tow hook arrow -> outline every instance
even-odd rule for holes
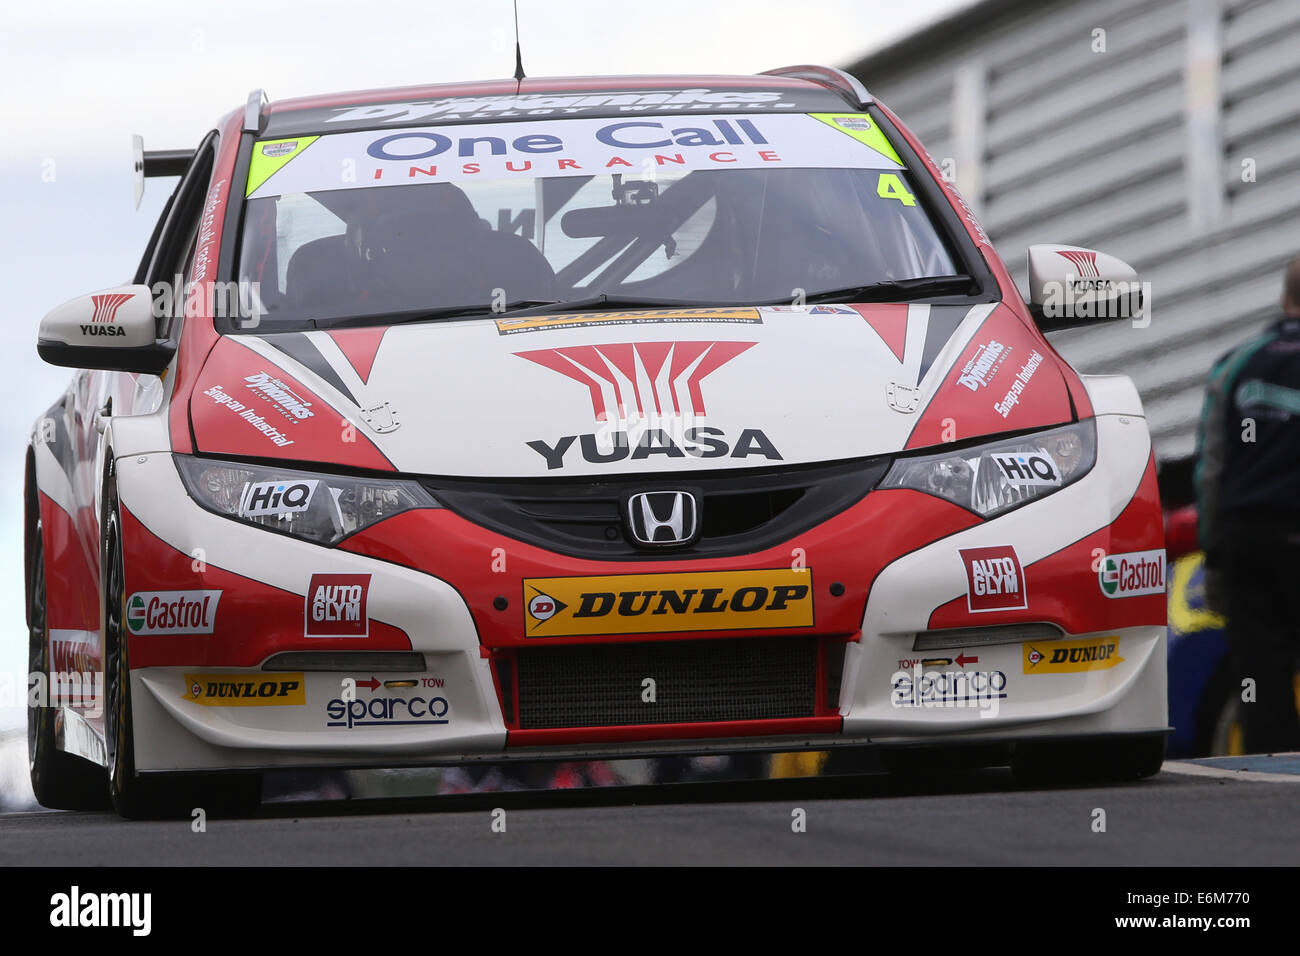
[[[365,687],[372,691],[376,689],[380,686],[380,682],[372,676],[369,680],[358,680],[355,682],[357,686]]]
[[[978,663],[979,658],[976,656],[965,656],[964,653],[959,652],[959,655],[953,660],[960,666],[964,668],[966,663]]]

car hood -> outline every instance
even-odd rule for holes
[[[1009,308],[991,303],[975,305],[883,304],[590,313],[432,322],[382,327],[223,336],[210,352],[191,395],[191,423],[197,451],[433,475],[500,478],[596,476],[795,465],[880,455],[988,434],[1069,422],[1074,414],[1059,361]]]

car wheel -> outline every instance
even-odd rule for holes
[[[30,706],[28,710],[28,748],[30,781],[37,802],[50,809],[81,810],[107,809],[108,805],[107,781],[104,769],[89,761],[57,748],[55,723],[58,708],[50,706]],[[37,522],[34,536],[35,544],[31,564],[31,579],[27,586],[29,639],[29,675],[42,674],[48,682],[50,671],[46,584],[41,524]],[[52,701],[55,688],[47,683],[45,691],[47,701]]]
[[[102,540],[102,551],[106,685],[105,734],[109,760],[109,794],[116,813],[129,819],[189,818],[195,809],[202,808],[207,815],[230,816],[249,814],[260,804],[261,773],[190,776],[159,774],[138,775],[135,768],[134,735],[127,636],[124,630],[125,572],[116,495],[106,492]]]
[[[1013,775],[1021,784],[1032,785],[1120,782],[1146,778],[1158,772],[1164,760],[1167,739],[1163,733],[1130,737],[1076,741],[1022,743],[1015,747],[1011,763]]]

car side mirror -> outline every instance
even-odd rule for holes
[[[1135,318],[1142,315],[1145,305],[1136,271],[1125,262],[1106,253],[1080,247],[1055,244],[1037,244],[1029,247],[1027,257],[1030,294],[1029,307],[1036,324],[1044,332],[1113,320]]]
[[[43,360],[55,366],[139,373],[158,374],[166,368],[175,350],[156,340],[157,321],[153,313],[153,302],[150,288],[145,285],[126,285],[112,288],[74,298],[50,311],[40,323],[37,350]]]

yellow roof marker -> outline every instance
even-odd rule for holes
[[[292,159],[299,155],[320,136],[313,135],[276,140],[256,142],[253,148],[245,197],[249,196]]]
[[[893,147],[871,116],[860,113],[809,113],[808,115],[825,123],[847,134],[902,167],[904,164]]]

